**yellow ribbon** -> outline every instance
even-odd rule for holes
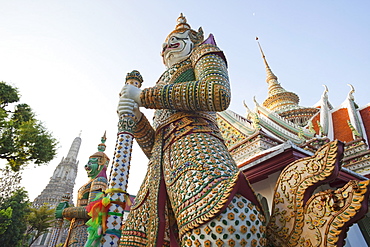
[[[102,191],[106,194],[111,193],[124,193],[124,196],[125,202],[117,201],[110,201],[107,203],[114,203],[120,205],[124,208],[126,203],[129,207],[130,205],[131,207],[132,203],[130,199],[129,194],[125,191],[119,188],[111,188],[104,191]]]

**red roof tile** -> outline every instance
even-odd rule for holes
[[[334,139],[337,139],[343,142],[348,142],[353,140],[353,137],[352,132],[348,125],[347,120],[349,120],[348,110],[346,108],[342,108],[332,113],[333,124],[334,130]]]

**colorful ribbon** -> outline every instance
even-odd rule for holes
[[[98,247],[102,236],[105,233],[113,234],[120,238],[120,233],[119,233],[113,229],[107,229],[106,223],[108,215],[116,215],[122,217],[123,215],[108,211],[112,203],[119,205],[125,210],[126,205],[129,206],[132,204],[128,193],[122,189],[116,188],[111,188],[97,194],[94,200],[91,201],[86,207],[88,214],[91,218],[86,223],[87,226],[89,226],[87,230],[88,232],[88,238],[85,246],[94,247]],[[111,201],[109,193],[124,193],[124,201]]]

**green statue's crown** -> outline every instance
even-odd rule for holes
[[[105,162],[110,160],[106,154],[104,152],[106,148],[105,142],[107,138],[106,137],[106,132],[105,132],[101,139],[101,143],[98,146],[98,152],[97,152],[90,156],[90,158],[98,158],[99,160],[99,166],[105,165]]]
[[[131,72],[127,73],[126,77],[126,81],[130,79],[134,79],[139,81],[142,85],[143,79],[139,71],[135,70],[134,70]]]
[[[105,142],[106,140],[106,132],[105,132],[101,139],[101,142],[98,146],[98,151],[100,152],[104,152],[106,148]]]

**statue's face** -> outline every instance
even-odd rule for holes
[[[90,158],[88,162],[85,166],[85,171],[86,169],[89,178],[95,178],[99,173],[100,172],[98,162],[99,161],[98,158]]]
[[[167,68],[170,67],[174,64],[180,62],[184,60],[190,55],[194,45],[189,36],[190,31],[186,31],[182,33],[175,33],[171,35],[168,39],[167,43],[164,43],[162,53],[163,61]]]
[[[126,82],[126,84],[130,84],[136,86],[134,87],[140,88],[141,86],[141,85],[140,81],[133,79],[128,79]]]

